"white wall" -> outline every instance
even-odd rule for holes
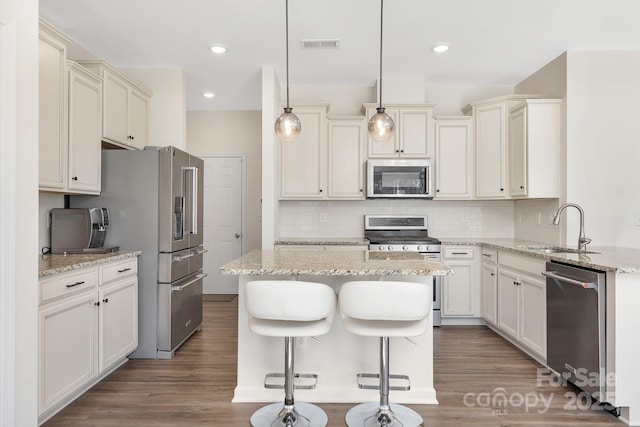
[[[567,200],[578,203],[584,208],[586,235],[594,240],[592,245],[614,245],[626,247],[640,248],[640,227],[633,225],[633,215],[640,212],[640,181],[635,174],[640,164],[640,123],[637,104],[640,97],[640,52],[596,52],[574,51],[567,54]],[[578,217],[575,213],[570,213],[567,236],[569,242],[577,241]]]
[[[194,155],[245,154],[246,190],[244,204],[246,201],[245,235],[246,252],[261,248],[261,190],[262,171],[261,126],[261,112],[257,111],[188,111],[187,116],[187,150]]]
[[[148,145],[161,146],[166,146],[170,145],[183,150],[187,148],[186,129],[186,87],[184,71],[180,69],[123,69],[122,71],[129,75],[152,92],[150,117],[149,122],[149,134]]]
[[[38,229],[34,225],[37,220],[38,204],[38,168],[33,166],[38,164],[38,2],[34,0],[0,0],[0,12],[5,20],[12,21],[14,32],[15,69],[9,71],[15,75],[15,102],[8,106],[11,125],[15,130],[15,138],[2,139],[2,151],[13,153],[16,160],[10,176],[5,168],[1,171],[3,198],[8,193],[15,194],[15,203],[9,206],[0,206],[3,218],[0,236],[7,236],[13,229],[19,237],[8,247],[2,242],[4,249],[0,254],[3,260],[3,277],[7,277],[8,269],[14,274],[14,283],[1,283],[3,295],[13,297],[11,301],[2,300],[3,307],[12,309],[13,321],[2,317],[2,344],[3,353],[0,357],[3,384],[0,389],[5,392],[0,396],[0,424],[4,427],[15,426],[28,427],[37,425],[37,382],[38,318],[37,314],[38,296],[38,259],[37,255]],[[13,376],[5,376],[8,370],[12,371]],[[5,328],[13,326],[13,334]],[[5,249],[11,249],[11,254],[6,253]],[[13,224],[4,222],[10,218]]]

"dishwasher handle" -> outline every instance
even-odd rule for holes
[[[553,271],[545,271],[541,273],[546,277],[559,280],[568,283],[580,286],[586,289],[591,289],[598,290],[598,284],[593,282],[588,282],[580,281],[563,276],[559,275]]]

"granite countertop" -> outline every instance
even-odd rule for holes
[[[342,248],[338,250],[327,249],[320,255],[315,252],[301,250],[273,251],[253,251],[221,267],[221,273],[229,275],[301,275],[324,276],[394,276],[417,275],[421,276],[450,274],[452,270],[443,264],[429,260],[416,253],[396,253],[374,254],[366,250],[358,249],[351,250]]]
[[[70,271],[89,267],[101,264],[122,260],[141,255],[143,251],[119,251],[103,254],[45,254],[40,256],[39,261],[39,278]]]
[[[354,237],[350,238],[283,238],[275,241],[274,245],[326,245],[349,246],[365,246],[369,244],[368,240],[363,237]]]
[[[532,241],[500,238],[456,238],[452,239],[440,238],[442,245],[480,245],[484,247],[512,252],[543,259],[557,261],[582,267],[618,273],[640,273],[640,249],[606,246],[587,246],[587,253],[547,253],[538,249],[556,246],[555,245]]]

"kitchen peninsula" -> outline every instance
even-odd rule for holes
[[[282,371],[282,339],[256,335],[249,330],[247,314],[244,307],[244,285],[250,280],[293,280],[321,282],[330,285],[337,292],[343,282],[356,280],[416,281],[431,284],[433,275],[445,275],[452,272],[447,266],[424,258],[418,254],[377,254],[359,249],[328,249],[320,253],[301,250],[251,252],[221,267],[222,274],[239,275],[238,316],[238,361],[237,382],[233,402],[261,402],[276,401],[281,398],[281,390],[264,389],[265,374]],[[314,390],[296,390],[296,397],[305,401],[348,403],[378,400],[378,391],[359,389],[356,382],[356,373],[375,373],[379,371],[378,338],[356,336],[344,331],[338,309],[331,332],[316,339],[299,339],[296,344],[296,372],[318,374],[318,384]],[[392,338],[390,361],[391,373],[409,375],[411,386],[410,391],[392,392],[393,402],[413,404],[438,404],[433,383],[433,332],[430,326],[423,335],[410,339]]]

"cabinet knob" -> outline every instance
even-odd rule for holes
[[[363,189],[358,190],[362,193],[363,191]]]
[[[397,149],[394,151],[397,153],[399,153],[399,150]]]
[[[524,186],[520,186],[520,189],[524,189]]]
[[[436,189],[436,192],[440,192],[440,190],[438,189]]]
[[[106,298],[102,300],[104,303],[108,303],[109,299],[107,298]]]
[[[402,149],[401,148],[400,153],[403,153],[405,151]]]
[[[100,306],[100,302],[98,301],[93,304],[96,306]]]
[[[504,188],[500,188],[500,191],[503,192],[504,190]]]
[[[323,191],[324,190],[320,189],[319,192],[322,193]]]
[[[72,177],[73,182],[74,181],[77,181],[79,179],[77,178],[79,177],[76,176]]]

